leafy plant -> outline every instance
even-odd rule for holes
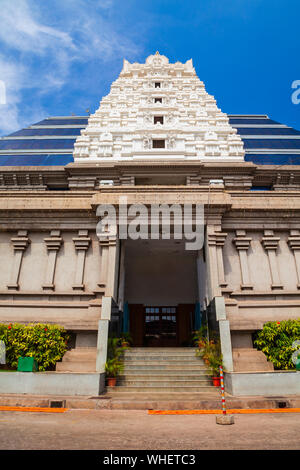
[[[121,344],[123,345],[130,346],[132,343],[132,338],[130,334],[131,333],[122,333],[121,336]]]
[[[219,367],[223,365],[222,361],[222,357],[220,341],[216,336],[215,332],[210,332],[209,335],[211,339],[207,339],[207,330],[205,326],[195,332],[194,339],[195,344],[197,347],[196,356],[201,357],[208,366],[213,376],[219,376]]]
[[[110,378],[117,377],[118,374],[123,371],[124,366],[123,362],[115,358],[107,360],[105,367],[106,376]]]
[[[6,348],[6,365],[10,368],[17,368],[19,357],[34,357],[37,362],[39,371],[53,370],[57,362],[61,360],[67,350],[67,344],[69,336],[64,328],[58,325],[42,324],[32,324],[26,325],[15,323],[7,325],[0,324],[0,340],[4,341]]]
[[[124,351],[129,347],[122,345],[122,338],[112,336],[108,338],[107,357],[105,368],[106,373],[107,377],[116,377],[123,369],[123,365],[122,356]]]
[[[264,326],[262,330],[255,334],[254,345],[265,354],[268,360],[274,364],[274,368],[278,370],[283,370],[294,369],[295,367],[292,361],[292,353],[298,349],[292,346],[295,340],[300,340],[300,319],[296,320],[290,320],[267,322]]]

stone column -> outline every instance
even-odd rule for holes
[[[105,287],[105,295],[108,296],[113,297],[116,302],[117,299],[117,287],[118,289],[117,282],[118,269],[117,264],[118,264],[119,248],[119,241],[117,235],[117,231],[116,227],[111,227],[111,230],[104,235],[99,235],[99,243],[101,247],[101,281],[99,284],[100,286]]]
[[[214,298],[214,302],[216,317],[217,322],[218,320],[220,337],[221,349],[223,360],[224,367],[227,372],[233,372],[233,360],[231,339],[230,326],[229,322],[227,319],[226,313],[225,302],[224,297],[219,296]]]
[[[251,282],[248,263],[248,259],[247,252],[250,246],[251,238],[246,236],[246,230],[236,230],[236,238],[233,239],[233,241],[239,254],[242,281],[241,288],[243,290],[250,290],[254,288]]]
[[[45,282],[42,286],[43,290],[54,290],[55,287],[54,282],[56,263],[57,255],[63,242],[62,238],[60,236],[60,230],[52,230],[50,233],[50,237],[44,239],[47,248],[48,254],[48,258],[46,271]]]
[[[88,249],[90,244],[90,240],[91,240],[88,236],[88,230],[78,230],[78,237],[72,239],[75,245],[75,249],[77,252],[77,256],[75,276],[74,285],[72,286],[74,290],[84,290],[83,277],[84,279],[84,271],[86,252]]]
[[[216,232],[215,231],[216,243],[216,252],[217,258],[218,274],[219,286],[224,289],[228,285],[225,279],[224,267],[223,258],[223,248],[227,234],[228,233]]]
[[[101,319],[99,320],[98,325],[97,349],[96,364],[96,371],[101,373],[105,373],[105,366],[107,358],[107,345],[108,339],[109,323],[111,319],[112,299],[111,297],[102,297]]]
[[[119,242],[120,244],[120,249],[119,247],[120,253],[120,266],[119,279],[118,294],[118,298],[116,299],[120,310],[123,311],[124,304],[125,280],[125,240],[122,241],[124,242]]]
[[[7,286],[8,290],[19,290],[19,279],[21,268],[22,263],[23,255],[28,246],[30,242],[29,238],[27,237],[28,231],[26,230],[18,230],[17,237],[10,239],[13,245],[14,251],[14,258],[10,278],[9,284]]]
[[[291,249],[293,252],[295,261],[297,276],[297,288],[300,289],[300,230],[291,230],[290,232],[290,236],[288,239],[288,244]]]
[[[117,297],[117,287],[118,267],[117,267],[119,251],[119,245],[116,237],[109,240],[108,263],[107,282],[106,291],[106,295],[111,296],[115,301]]]
[[[264,230],[264,236],[262,239],[262,243],[264,248],[267,252],[268,256],[271,275],[272,282],[271,287],[273,289],[284,289],[280,279],[277,263],[276,254],[277,249],[279,244],[280,238],[274,236],[274,230]]]
[[[207,263],[208,283],[208,289],[209,301],[211,301],[214,296],[222,294],[221,293],[219,285],[217,254],[216,245],[216,238],[214,228],[214,226],[207,225],[206,246]]]

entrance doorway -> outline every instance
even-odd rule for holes
[[[156,306],[155,307],[145,306],[141,304],[129,304],[129,328],[134,347],[166,347],[189,346],[191,342],[191,334],[193,329],[195,310],[195,304],[180,304],[170,307],[164,306],[160,307]]]
[[[145,309],[145,333],[144,342],[145,346],[177,346],[177,307],[151,307],[147,306]]]
[[[174,347],[190,346],[191,338],[194,327],[195,306],[198,300],[197,253],[192,251],[185,250],[184,241],[172,240],[127,240],[123,246],[125,254],[124,259],[124,300],[128,306],[129,320],[128,329],[133,341],[133,346],[166,347]]]

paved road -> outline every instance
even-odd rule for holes
[[[230,426],[223,426],[217,425],[215,415],[180,415],[158,416],[148,415],[146,411],[104,410],[71,410],[62,414],[18,412],[0,412],[0,449],[60,449],[82,449],[135,450],[139,449],[152,450],[164,449],[175,450],[186,449],[190,450],[215,449],[300,449],[300,413],[292,413],[245,415],[235,415],[235,424]]]

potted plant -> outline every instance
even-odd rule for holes
[[[123,370],[123,363],[116,358],[112,358],[114,359],[108,359],[105,366],[105,370],[107,378],[107,382],[108,386],[114,387],[116,384],[118,374]]]
[[[121,338],[121,344],[122,348],[126,349],[129,348],[132,341],[132,339],[129,333],[122,333]]]
[[[108,337],[107,357],[107,361],[105,366],[105,370],[107,379],[108,386],[115,386],[116,384],[118,374],[123,370],[123,364],[122,357],[123,353],[126,348],[121,345],[121,338],[117,337]]]
[[[214,387],[215,386],[220,386],[220,381],[219,368],[222,364],[222,360],[221,357],[212,355],[209,360],[209,368],[212,374],[212,379]]]
[[[220,366],[223,366],[221,349],[220,345],[220,341],[212,341],[211,343],[210,352],[208,356],[209,364],[209,368],[212,374],[212,379],[214,387],[215,386],[220,386]]]

